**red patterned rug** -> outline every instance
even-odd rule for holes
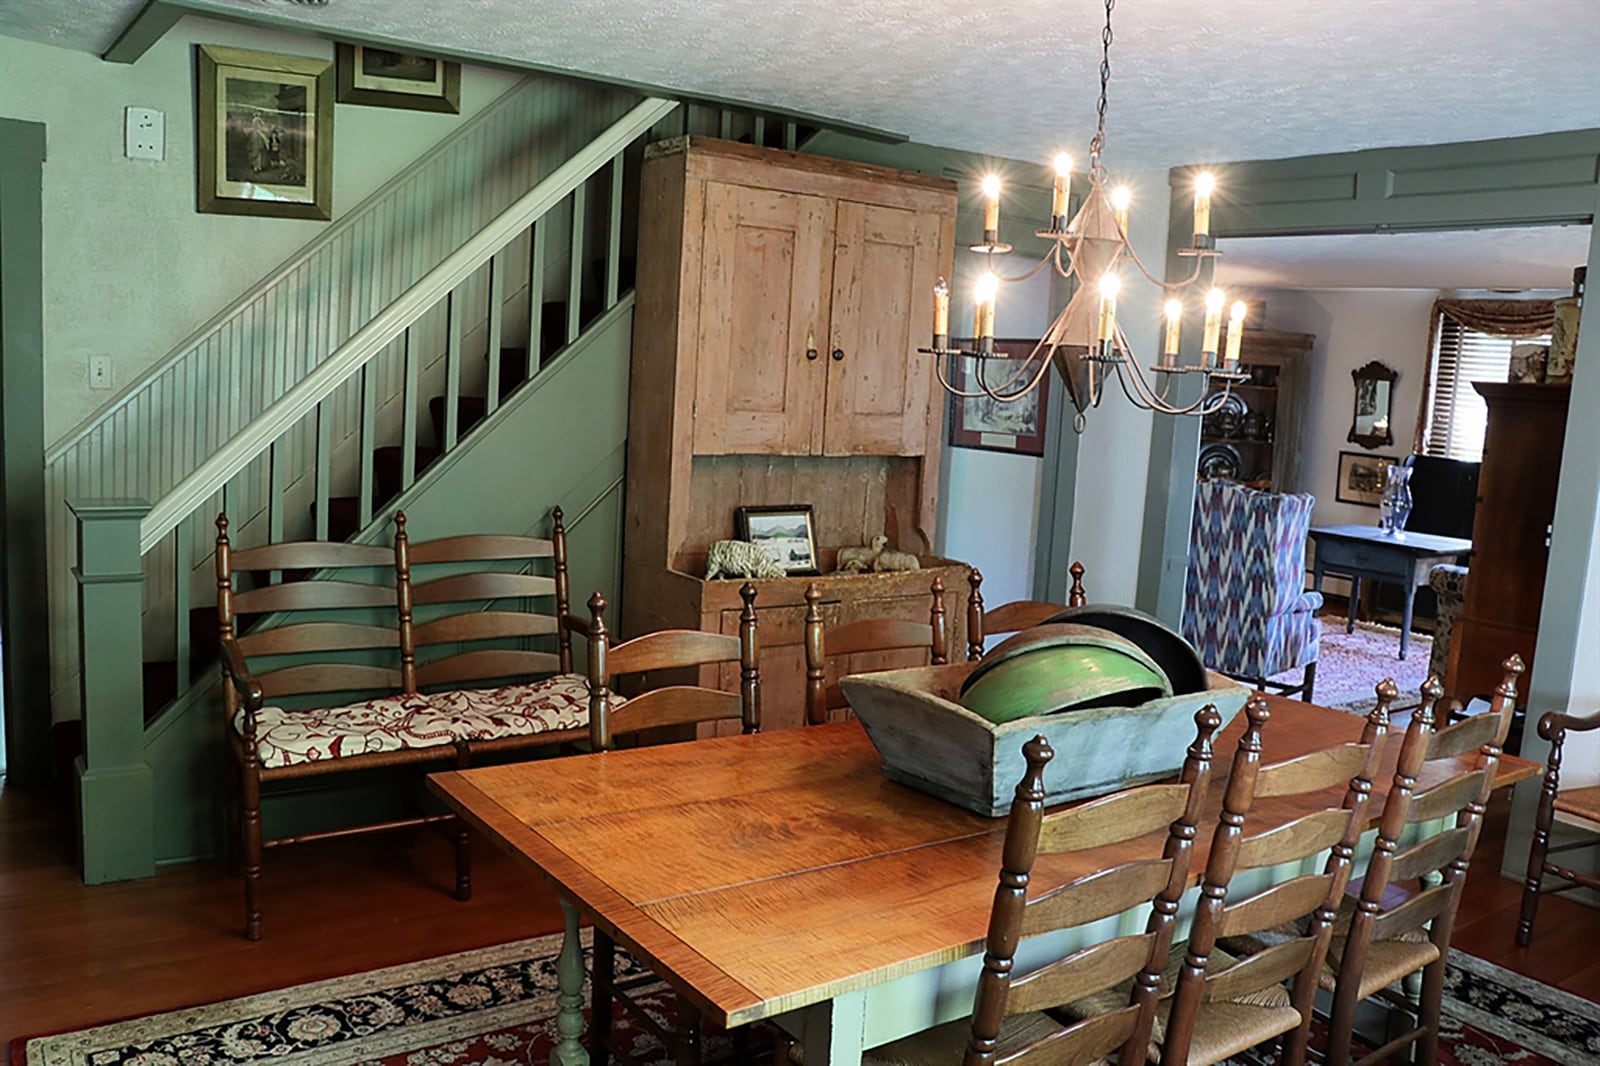
[[[546,1066],[555,1040],[555,963],[560,937],[545,937],[123,1022],[16,1042],[10,1058],[15,1066],[287,1066]],[[1447,1066],[1576,1066],[1600,1062],[1600,1006],[1453,951],[1447,986],[1441,1063]],[[619,1017],[618,1032],[637,1060],[649,1066],[670,1066],[671,1057],[636,1025]],[[671,1023],[672,998],[664,989],[649,1000],[662,1022]],[[708,1060],[727,1048],[726,1039],[714,1033],[705,1040]]]
[[[1343,621],[1334,617],[1321,618],[1322,627],[1318,665],[1312,703],[1365,716],[1376,704],[1375,687],[1386,678],[1393,678],[1401,692],[1393,707],[1398,710],[1415,707],[1420,701],[1420,689],[1427,677],[1432,641],[1428,635],[1412,632],[1405,661],[1398,659],[1400,629],[1358,620],[1354,632],[1346,635]],[[1298,685],[1303,671],[1297,668],[1269,679],[1276,682]]]

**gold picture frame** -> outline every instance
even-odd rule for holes
[[[460,64],[433,57],[364,45],[341,44],[337,45],[337,99],[340,103],[459,114],[460,108]]]
[[[209,213],[330,220],[332,216],[333,70],[332,61],[205,45],[197,45],[198,100],[198,211]]]

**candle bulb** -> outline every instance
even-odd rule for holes
[[[1128,231],[1128,223],[1129,209],[1131,202],[1131,192],[1126,186],[1118,186],[1111,194],[1111,202],[1115,211],[1115,215],[1118,229],[1125,238]]]
[[[1247,305],[1242,301],[1236,301],[1231,306],[1224,364],[1226,370],[1236,370],[1239,364],[1244,322],[1247,312]]]
[[[1068,211],[1070,178],[1072,166],[1071,156],[1064,152],[1057,155],[1055,159],[1055,173],[1051,214],[1053,232],[1061,232],[1065,229]]]
[[[994,334],[995,312],[995,304],[998,287],[998,277],[991,272],[987,272],[980,277],[977,285],[976,294],[977,298],[975,335],[981,340],[992,340]]]
[[[1120,286],[1120,279],[1116,274],[1108,272],[1101,277],[1099,284],[1101,296],[1098,337],[1103,350],[1109,350],[1115,337],[1115,316],[1117,296]]]
[[[949,298],[950,288],[944,277],[940,277],[934,287],[934,301],[933,348],[941,350],[948,347],[949,322]]]
[[[999,199],[1000,191],[1000,181],[997,175],[991,174],[983,178],[982,189],[985,199],[984,230],[984,243],[992,245],[998,243]]]
[[[1195,186],[1193,231],[1195,247],[1206,247],[1209,241],[1211,204],[1211,196],[1215,187],[1215,177],[1208,172],[1202,172],[1196,177]]]
[[[1178,358],[1183,307],[1180,300],[1172,299],[1165,303],[1166,328],[1162,362],[1163,366],[1175,366]]]
[[[1226,296],[1220,288],[1214,288],[1208,292],[1205,302],[1206,313],[1204,323],[1202,345],[1202,363],[1207,366],[1214,365],[1218,347],[1222,310]]]

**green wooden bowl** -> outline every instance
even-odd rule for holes
[[[962,687],[960,705],[991,722],[1001,725],[1021,718],[1108,706],[1133,706],[1174,694],[1172,685],[1159,665],[1131,640],[1106,630],[1075,624],[1046,624],[1023,631],[996,646],[970,674]]]

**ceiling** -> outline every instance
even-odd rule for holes
[[[1459,231],[1295,236],[1227,239],[1219,241],[1218,283],[1230,287],[1308,289],[1328,288],[1493,289],[1570,289],[1573,267],[1588,262],[1590,226],[1573,225]]]
[[[904,133],[919,142],[1044,161],[1062,147],[1081,155],[1093,128],[1103,6],[1096,0],[696,0],[544,0],[327,0],[326,7],[281,0],[183,0],[189,7],[272,15],[352,38],[372,37],[664,86],[683,91],[784,107]],[[1321,153],[1392,145],[1474,140],[1600,126],[1594,57],[1600,54],[1600,2],[1585,0],[1220,0],[1123,0],[1116,10],[1106,164],[1114,170]],[[0,33],[99,54],[107,48],[145,0],[23,0],[0,4]]]

